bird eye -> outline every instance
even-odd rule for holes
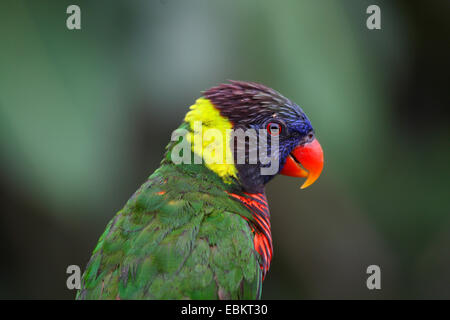
[[[282,129],[280,124],[275,122],[271,122],[267,124],[267,132],[272,136],[277,136],[281,134]]]
[[[307,137],[308,141],[312,141],[314,138],[314,134],[315,133],[312,132],[308,133]]]

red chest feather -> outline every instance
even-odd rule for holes
[[[260,254],[262,259],[261,268],[263,272],[263,278],[269,269],[271,261],[273,248],[272,243],[270,224],[270,216],[266,196],[262,193],[254,193],[256,194],[245,193],[240,195],[232,193],[228,193],[233,197],[237,199],[251,211],[254,221],[250,223],[254,236],[254,244],[256,251]]]

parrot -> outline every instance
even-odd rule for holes
[[[204,91],[190,108],[167,146],[159,168],[154,171],[110,221],[101,235],[82,276],[76,299],[81,300],[101,299],[208,300],[261,299],[263,282],[270,267],[273,251],[269,208],[264,186],[278,174],[306,179],[300,188],[306,188],[317,180],[323,169],[323,151],[309,119],[299,106],[273,89],[255,82],[230,80]],[[247,137],[244,144],[232,143],[233,136],[229,133],[239,129],[266,133],[266,141],[278,140],[278,147],[270,150],[276,165],[275,171],[264,175],[262,170],[270,165],[261,161],[236,161],[236,155],[241,149],[244,160],[248,160],[251,151],[246,149],[251,139]],[[232,155],[230,161],[210,161],[222,157],[220,148],[211,148],[205,133],[210,129],[223,135],[216,140],[223,140],[223,148]],[[202,131],[195,126],[201,123]]]

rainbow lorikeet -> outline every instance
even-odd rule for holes
[[[269,210],[265,193],[265,184],[277,174],[306,178],[302,188],[309,186],[319,177],[323,166],[323,151],[316,138],[311,123],[300,107],[272,89],[257,83],[232,81],[206,90],[190,109],[177,131],[185,134],[168,143],[166,154],[159,167],[135,193],[109,223],[101,236],[83,275],[81,288],[78,292],[77,299],[260,299],[262,290],[262,283],[271,263],[272,247]],[[236,129],[267,131],[268,139],[278,138],[278,149],[271,147],[278,169],[270,174],[262,174],[262,169],[269,165],[259,160],[255,162],[236,161],[239,143],[231,143],[229,133]],[[233,154],[232,161],[216,163],[206,160],[219,154],[202,141],[194,143],[208,128],[223,133],[225,149]],[[192,156],[191,161],[174,162],[175,152],[180,156]],[[179,147],[183,140],[192,142],[188,153]],[[248,161],[251,148],[244,148],[243,156]],[[196,123],[202,123],[203,131],[199,132],[195,127]],[[250,145],[250,139],[246,139],[244,146]]]

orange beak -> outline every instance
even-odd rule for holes
[[[323,150],[317,139],[315,139],[307,144],[296,146],[288,156],[285,164],[280,173],[287,176],[307,178],[301,187],[302,190],[313,184],[319,177],[322,171],[324,159],[323,158]]]

